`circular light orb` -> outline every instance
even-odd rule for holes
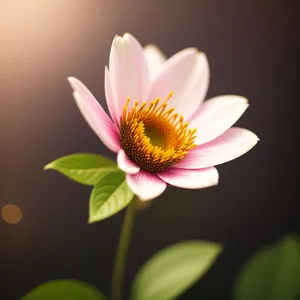
[[[18,224],[22,219],[22,213],[20,209],[20,208],[15,205],[11,204],[6,204],[8,205],[3,206],[1,211],[1,215],[4,221],[9,224]]]

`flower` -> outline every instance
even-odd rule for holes
[[[188,48],[180,51],[167,60],[161,52],[155,46],[150,45],[143,48],[137,40],[127,32],[123,37],[117,36],[113,40],[109,60],[109,68],[105,67],[105,89],[106,99],[111,118],[107,114],[89,90],[77,78],[69,77],[68,79],[74,91],[74,97],[81,112],[89,125],[108,148],[117,154],[118,167],[125,172],[128,185],[141,200],[153,199],[163,193],[167,185],[190,189],[204,188],[218,184],[218,172],[214,166],[230,161],[242,155],[248,151],[257,143],[258,139],[256,135],[250,131],[242,128],[231,127],[241,116],[248,107],[248,101],[244,97],[233,95],[218,96],[203,102],[209,83],[209,68],[207,59],[204,53],[194,48]]]

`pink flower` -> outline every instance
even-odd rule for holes
[[[231,127],[241,116],[248,107],[248,102],[244,97],[233,95],[218,96],[203,102],[209,83],[209,67],[206,55],[194,48],[187,48],[177,53],[167,60],[155,46],[148,46],[144,49],[132,35],[127,33],[122,37],[116,36],[112,44],[109,61],[109,69],[105,67],[105,90],[107,103],[111,118],[107,114],[88,89],[77,79],[72,77],[68,79],[74,91],[74,96],[77,104],[86,121],[102,141],[109,149],[117,154],[117,161],[119,168],[125,172],[128,185],[141,200],[148,200],[156,197],[163,193],[166,188],[167,184],[183,188],[192,189],[204,188],[218,184],[218,172],[214,166],[230,161],[242,155],[248,151],[257,143],[258,139],[256,135],[250,131],[242,128]]]

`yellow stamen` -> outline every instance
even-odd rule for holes
[[[120,126],[121,140],[122,147],[126,153],[141,169],[153,172],[157,172],[162,171],[180,161],[188,152],[188,151],[196,146],[194,142],[196,129],[188,129],[188,123],[184,121],[184,117],[175,112],[174,108],[167,109],[168,105],[168,100],[173,96],[172,91],[161,105],[160,103],[161,99],[157,98],[151,101],[148,105],[144,102],[139,106],[139,100],[135,101],[133,107],[129,110],[130,96],[127,100],[123,110],[123,114],[121,118]]]

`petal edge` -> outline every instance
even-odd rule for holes
[[[236,127],[232,127],[220,136],[214,140],[203,145],[201,145],[189,151],[185,157],[179,162],[172,167],[177,168],[185,168],[190,169],[205,168],[218,165],[230,161],[239,157],[246,153],[256,145],[259,140],[255,134],[249,130],[241,128]]]
[[[234,95],[225,95],[223,96],[218,96],[205,101],[200,107],[198,111],[190,122],[189,126],[192,128],[197,128],[197,137],[195,143],[200,145],[208,142],[214,139],[219,136],[231,127],[242,115],[249,106],[248,101],[245,97]]]
[[[197,169],[188,169],[170,168],[163,172],[158,173],[158,176],[163,180],[170,184],[181,188],[192,189],[197,189],[204,188],[217,185],[218,183],[219,177],[217,169],[213,167],[209,168]]]
[[[135,163],[131,161],[129,157],[128,157],[123,149],[120,149],[117,156],[117,162],[119,169],[128,174],[136,174],[140,171],[140,167],[135,164]]]
[[[114,125],[112,121],[92,94],[85,86],[84,84],[77,79],[73,77],[69,77],[68,79],[71,85],[74,90],[73,95],[75,99],[77,105],[82,114],[86,121],[96,134],[109,149],[114,152],[118,152],[120,148],[120,141],[119,134]]]
[[[157,197],[162,194],[165,190],[167,185],[166,184],[166,183],[155,174],[145,171],[141,171],[137,174],[128,174],[126,175],[127,183],[130,188],[140,199],[140,200],[145,201],[150,200]]]

